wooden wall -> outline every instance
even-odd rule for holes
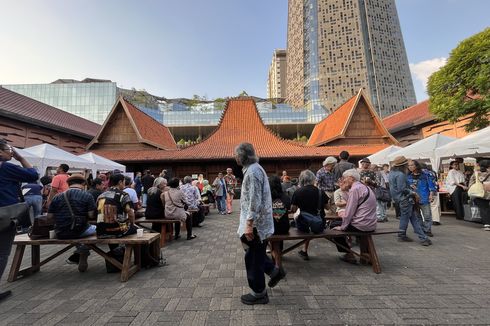
[[[12,145],[21,149],[45,143],[51,144],[69,152],[76,154],[81,154],[85,152],[85,147],[91,140],[59,131],[12,119],[11,118],[1,117],[0,120],[0,137],[5,139]]]
[[[155,149],[155,147],[139,142],[137,135],[132,125],[123,108],[120,102],[111,118],[103,128],[104,128],[96,143],[94,143],[90,149],[107,150],[122,149],[129,150],[142,149],[140,150],[151,149]]]

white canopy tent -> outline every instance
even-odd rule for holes
[[[89,161],[85,159],[63,150],[55,146],[48,144],[42,144],[38,145],[24,149],[24,151],[39,157],[41,161],[38,169],[41,175],[43,175],[48,167],[56,167],[63,163],[67,164],[70,168],[85,169],[93,170],[94,164]]]
[[[93,175],[95,177],[97,171],[103,170],[108,171],[117,169],[125,173],[126,169],[127,168],[123,165],[98,155],[91,152],[77,156],[89,161],[94,164]]]
[[[438,163],[435,152],[435,149],[452,142],[457,139],[439,134],[435,134],[410,145],[399,150],[394,153],[387,155],[391,162],[395,157],[402,155],[409,159],[420,160],[429,160],[435,171],[438,167]]]
[[[456,140],[446,145],[440,147],[436,149],[437,162],[439,163],[443,159],[455,157],[463,157],[486,156],[490,155],[490,127],[488,127],[470,134],[467,136]]]
[[[17,152],[36,168],[39,170],[42,162],[42,158],[23,149],[21,149],[15,148],[16,153]],[[8,162],[18,165],[22,164],[18,161],[14,159],[13,159]]]
[[[390,145],[390,146],[367,157],[373,164],[380,165],[385,164],[389,164],[390,160],[387,156],[397,151],[403,148],[398,146],[392,145]]]

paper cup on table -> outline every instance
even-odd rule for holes
[[[141,229],[137,229],[137,237],[143,237],[143,232],[144,230],[140,228]]]
[[[56,239],[56,234],[54,230],[50,230],[49,233],[49,238],[52,239]]]

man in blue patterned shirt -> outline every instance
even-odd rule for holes
[[[337,179],[336,181],[334,174],[334,167],[337,162],[336,158],[330,156],[325,159],[323,163],[323,167],[317,171],[316,175],[316,179],[318,188],[322,190],[326,194],[329,199],[328,208],[330,210],[335,214],[335,207],[333,204],[333,196],[335,189]]]
[[[248,283],[252,292],[241,297],[242,303],[250,305],[257,304],[267,304],[269,301],[266,289],[264,273],[270,276],[269,287],[274,287],[286,274],[282,268],[277,268],[272,261],[266,254],[267,243],[266,239],[274,233],[274,228],[272,212],[272,201],[268,178],[265,171],[258,163],[258,158],[255,153],[253,145],[249,143],[242,143],[235,148],[235,158],[238,164],[243,167],[243,177],[240,202],[241,209],[240,214],[240,224],[238,229],[238,233],[245,249],[245,261]]]

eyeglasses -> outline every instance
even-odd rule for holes
[[[13,152],[13,148],[9,145],[8,145],[0,150],[3,150],[1,151],[9,152]]]

